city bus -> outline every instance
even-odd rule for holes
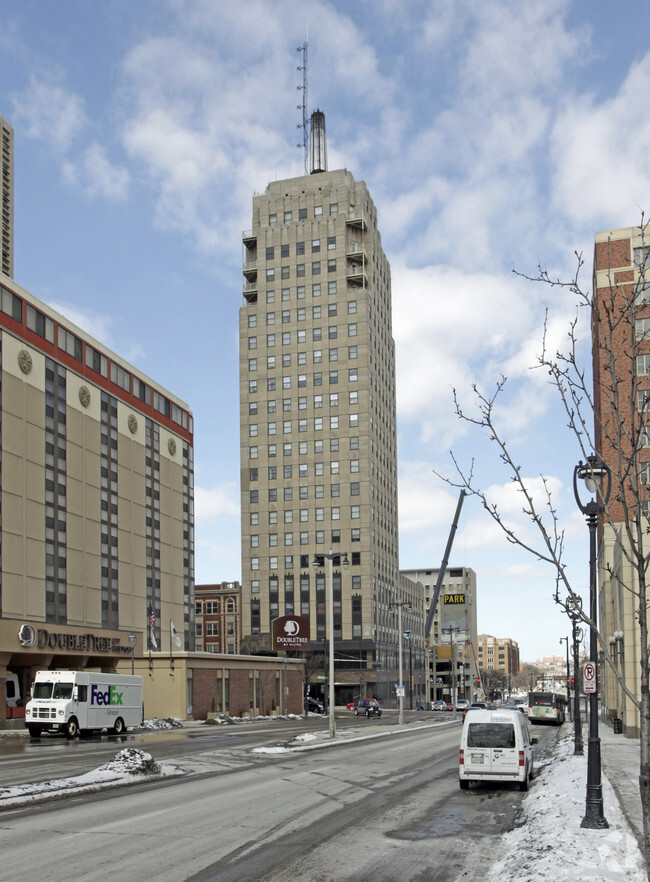
[[[528,717],[530,722],[535,723],[551,723],[557,725],[564,723],[566,715],[566,697],[561,695],[550,692],[536,692],[529,692],[528,703]]]

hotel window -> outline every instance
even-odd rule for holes
[[[299,488],[299,497],[302,501],[308,499],[309,488],[305,485],[301,485]]]
[[[282,355],[282,368],[286,368],[291,366],[291,355],[288,353]]]
[[[92,347],[86,343],[86,354],[85,361],[87,366],[97,373],[104,377],[108,377],[108,363],[107,358]]]
[[[329,396],[329,403],[330,407],[334,407],[338,406],[338,393],[330,393]]]
[[[268,502],[277,502],[277,488],[270,488],[268,491]],[[273,512],[269,513],[269,523],[272,523],[271,519],[271,515]]]
[[[307,432],[308,430],[308,423],[306,419],[300,419],[298,422],[299,432]]]
[[[338,203],[331,203],[329,207],[330,216],[337,216],[338,214]]]
[[[358,405],[358,391],[350,391],[349,394],[349,404],[354,406]]]
[[[352,301],[348,301],[347,308],[348,314],[356,314],[357,312],[357,302],[358,301],[354,300]]]
[[[324,531],[316,531],[315,536],[316,540],[316,544],[324,544]]]
[[[297,277],[304,277],[305,275],[305,265],[306,264],[302,263],[296,265],[296,273]]]
[[[58,329],[58,347],[77,360],[82,361],[83,346],[81,340],[73,334],[59,326]]]
[[[300,478],[307,477],[308,475],[308,465],[303,463],[299,464],[299,476]]]
[[[359,496],[360,494],[360,483],[358,482],[351,482],[350,485],[350,495],[353,496]]]
[[[312,337],[313,341],[317,342],[321,340],[322,340],[322,329],[320,328],[314,328],[312,332]]]
[[[359,460],[357,459],[352,459],[354,460],[350,460],[350,472],[353,473],[358,473],[359,471]]]
[[[290,299],[290,288],[286,287],[281,289],[281,300],[284,301],[289,301]]]
[[[252,358],[248,360],[248,370],[251,371],[256,371],[257,369],[257,360],[256,358]]]
[[[328,335],[329,339],[336,339],[338,335],[338,331],[337,326],[330,326],[328,329]]]
[[[258,447],[256,446],[251,446],[249,449],[249,458],[253,459],[254,458],[258,458]]]
[[[113,383],[125,391],[130,392],[131,390],[131,375],[124,369],[114,362],[111,361],[110,378]],[[154,393],[154,407],[155,405],[155,396],[161,397],[158,393]],[[165,412],[163,409],[159,412]],[[160,408],[156,407],[157,411]]]
[[[291,387],[291,377],[289,376],[284,376],[282,379],[282,387],[284,390],[292,388]]]
[[[302,531],[304,532],[300,532],[300,545],[308,545],[309,543],[309,532],[307,531]]]
[[[358,505],[355,505],[351,506],[351,518],[354,519],[359,519],[360,517],[360,506]]]
[[[270,435],[275,435],[277,432],[277,426],[276,422],[268,422],[267,425],[267,434]],[[257,431],[254,433],[257,434]]]
[[[266,248],[266,260],[273,260],[274,258],[274,248],[275,247],[271,246]]]
[[[349,414],[349,425],[352,427],[357,427],[359,424],[359,414],[357,413],[355,414]]]
[[[317,431],[322,431],[323,427],[323,418],[321,417],[316,417],[318,418],[314,418],[314,430]]]
[[[312,275],[320,274],[321,270],[321,266],[320,261],[314,261],[312,264]]]
[[[348,324],[348,336],[350,337],[357,336],[357,323],[352,323]]]
[[[249,518],[249,522],[251,526],[254,526],[259,524],[259,512],[251,512]]]
[[[275,279],[275,269],[273,268],[267,268],[266,273],[266,278],[267,282]]]
[[[305,208],[299,208],[299,220],[306,220],[307,218],[307,209]]]
[[[335,347],[329,349],[328,357],[330,362],[334,362],[338,360],[338,349],[339,348]]]
[[[650,246],[643,247],[638,247],[633,249],[633,258],[634,266],[638,268],[646,266],[648,259],[650,255]]]
[[[340,473],[340,463],[337,461],[332,461],[330,464],[330,474],[334,475]]]
[[[331,258],[333,259],[328,259],[327,264],[328,272],[335,272],[336,270],[336,258]]]
[[[636,357],[636,370],[637,376],[643,375],[647,375],[650,371],[650,353],[645,355],[640,355]]]
[[[334,498],[338,498],[340,495],[340,484],[336,483],[332,483],[330,488],[331,492],[330,495]]]
[[[312,318],[315,319],[320,319],[322,316],[321,306],[320,305],[316,305],[312,307]]]
[[[250,543],[251,547],[259,547],[259,534],[251,534],[250,537]]]
[[[284,281],[285,280],[290,278],[290,267],[288,266],[282,266],[281,269],[281,277]]]
[[[150,387],[134,376],[132,379],[132,387],[133,395],[140,400],[149,405],[152,403],[152,391]],[[176,423],[182,424],[181,420],[176,419],[175,412],[181,410],[176,405],[172,405],[173,416]]]
[[[270,413],[275,413],[276,411],[277,404],[276,400],[268,400],[267,403],[267,412]]]
[[[26,324],[27,328],[48,341],[54,344],[54,324],[52,320],[29,304],[26,305]]]
[[[276,379],[274,378],[267,378],[267,391],[275,391],[276,387]]]
[[[304,240],[296,243],[296,255],[301,255],[305,253],[305,244]]]
[[[312,297],[320,297],[321,295],[321,284],[319,283],[314,283],[316,284],[312,284]]]
[[[354,368],[349,369],[348,373],[349,375],[349,380],[350,382],[354,382],[358,381],[358,368],[354,367]]]
[[[321,395],[314,395],[314,407],[317,408],[322,408],[323,404],[323,396]]]
[[[312,253],[320,252],[320,239],[315,239],[313,240],[312,241],[312,248],[311,246]]]
[[[284,543],[285,547],[288,546],[292,546],[293,544],[293,533],[285,533],[284,536]]]
[[[290,248],[289,244],[285,244],[281,245],[281,256],[282,258],[289,257],[290,255]]]
[[[356,345],[353,345],[348,347],[348,359],[352,360],[358,358],[358,349]]]
[[[331,508],[331,520],[339,520],[340,518],[340,507],[336,506]]]
[[[300,396],[298,399],[298,408],[299,410],[303,409],[307,409],[307,397],[305,396]]]
[[[307,342],[306,337],[306,332],[303,328],[303,330],[298,330],[297,333],[297,343],[300,344],[304,344]]]
[[[292,454],[292,443],[290,442],[286,442],[288,443],[283,443],[283,456],[291,456]]]
[[[283,412],[290,412],[291,410],[291,398],[284,398],[283,401]]]
[[[275,458],[277,455],[277,445],[275,444],[269,444],[268,447],[268,457],[271,458]]]
[[[6,288],[1,288],[1,292],[2,296],[0,302],[0,310],[7,315],[11,317],[16,321],[22,323],[22,300]]]
[[[257,347],[257,338],[258,337],[254,336],[248,338],[248,348],[249,350],[256,349]]]
[[[337,292],[337,285],[336,281],[329,281],[328,284],[328,295],[335,295]]]
[[[273,213],[274,214],[269,214],[269,225],[274,227],[277,223],[277,214]]]
[[[268,467],[268,480],[277,480],[277,467],[275,466],[272,466]]]
[[[307,353],[305,352],[299,352],[297,355],[297,361],[298,365],[306,365],[307,363]]]
[[[305,299],[306,294],[306,290],[304,285],[301,285],[296,287],[296,293],[297,299]]]
[[[316,462],[314,465],[314,472],[316,476],[320,476],[324,475],[324,463],[322,462]]]
[[[336,237],[334,236],[332,237],[328,237],[327,242],[327,246],[328,250],[334,250],[336,247]]]
[[[299,516],[300,523],[301,522],[308,522],[309,518],[309,510],[307,509],[300,509]]]
[[[266,292],[266,302],[267,304],[271,304],[275,302],[275,292],[272,290],[270,290]]]
[[[333,371],[329,371],[329,383],[332,384],[337,384],[338,382],[338,371],[336,370],[331,370]]]
[[[313,362],[316,363],[321,363],[322,361],[322,350],[318,349],[314,349],[316,350],[313,350]]]
[[[252,557],[250,560],[250,569],[254,571],[259,569],[259,557]]]
[[[337,315],[337,304],[334,302],[328,304],[328,317],[332,317]]]
[[[278,568],[278,557],[276,556],[271,556],[269,559],[269,566],[270,570],[277,570]]]
[[[320,206],[315,206],[314,211],[314,215],[315,217],[322,216],[323,213],[323,209],[322,205]]]
[[[283,310],[281,314],[282,323],[290,323],[290,310]]]
[[[288,421],[283,421],[283,433],[286,434],[290,434],[291,432],[291,422],[290,420]]]
[[[292,465],[284,465],[283,470],[283,475],[285,479],[290,479],[292,476]]]
[[[650,484],[650,463],[646,462],[641,464],[639,474],[641,483],[646,484]]]
[[[249,481],[253,482],[258,480],[258,469],[256,468],[252,468],[250,469],[249,470]]]
[[[292,220],[292,212],[290,211],[285,211],[284,214],[284,222],[289,224]]]
[[[320,372],[314,372],[313,377],[313,385],[316,386],[321,386],[322,384],[322,373]]]
[[[318,521],[323,521],[324,519],[324,508],[316,508],[315,511],[315,520]]]

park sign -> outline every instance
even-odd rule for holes
[[[274,651],[308,651],[310,647],[310,619],[298,616],[283,616],[272,621],[273,647]]]
[[[452,605],[456,604],[465,605],[465,593],[457,593],[455,594],[447,594],[443,595],[443,605]]]

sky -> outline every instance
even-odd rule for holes
[[[647,165],[650,119],[642,99],[650,85],[650,25],[639,2],[589,0],[360,0],[355,4],[317,0],[156,0],[55,3],[0,0],[0,112],[15,128],[15,280],[188,403],[195,416],[196,583],[241,580],[239,502],[238,314],[242,301],[242,232],[251,226],[252,197],[273,180],[303,175],[301,118],[302,44],[308,39],[308,109],[326,113],[329,169],[346,168],[369,186],[391,271],[396,358],[401,568],[422,569],[440,566],[459,492],[438,476],[455,477],[452,456],[468,470],[524,540],[534,537],[508,472],[486,433],[456,415],[453,390],[467,413],[475,416],[474,384],[488,397],[502,375],[508,379],[497,410],[498,428],[536,494],[546,476],[565,538],[566,573],[587,602],[589,533],[573,497],[572,476],[581,451],[545,373],[535,369],[547,309],[550,346],[562,349],[577,306],[571,292],[530,282],[514,272],[535,276],[541,264],[554,277],[569,279],[583,253],[582,283],[590,288],[594,232],[637,224],[650,205]],[[570,632],[569,621],[554,601],[554,571],[535,557],[508,543],[475,498],[465,502],[449,565],[471,567],[477,574],[478,632],[517,640],[523,662],[563,653],[559,639]],[[580,314],[580,356],[589,368],[589,330]]]

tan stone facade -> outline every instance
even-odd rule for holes
[[[395,354],[393,341],[390,267],[381,246],[376,210],[366,186],[344,169],[270,183],[264,193],[253,197],[252,229],[243,235],[243,305],[240,311],[241,495],[242,527],[242,651],[269,650],[272,619],[291,613],[310,619],[312,648],[320,652],[326,650],[327,560],[314,572],[313,556],[334,553],[334,637],[337,649],[337,704],[362,680],[372,693],[387,698],[394,686],[397,663],[397,631],[391,601],[410,599],[418,612],[405,613],[404,628],[413,632],[418,664],[423,669],[422,602],[414,585],[398,578],[397,458],[395,416]],[[340,564],[345,552],[351,565],[347,571]]]

